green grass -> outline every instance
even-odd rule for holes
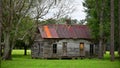
[[[31,59],[30,53],[31,53],[29,49],[28,52],[29,55],[25,56],[22,54],[24,53],[23,50],[13,50],[12,56],[13,54],[13,60],[6,61],[2,61],[1,66],[1,68],[120,68],[120,61],[117,59],[113,62],[110,61],[110,57],[108,51],[107,54],[106,53],[105,58],[103,60],[95,59],[96,58],[92,59],[85,59],[69,60],[53,60],[37,59]],[[116,57],[118,57],[118,56],[116,52]]]

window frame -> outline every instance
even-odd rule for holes
[[[84,49],[84,43],[82,42],[80,42],[79,47],[80,47],[80,51],[83,51]]]
[[[57,44],[53,44],[52,49],[53,47],[53,54],[56,54],[57,52]]]

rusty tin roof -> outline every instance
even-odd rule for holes
[[[90,29],[89,30],[88,26],[84,25],[74,25],[60,24],[53,24],[49,25],[46,25],[38,27],[40,33],[42,38],[77,38],[90,39],[91,38]]]

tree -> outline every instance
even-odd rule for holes
[[[12,59],[11,54],[12,50],[16,43],[16,39],[17,41],[19,37],[19,32],[22,32],[18,30],[22,28],[20,27],[19,27],[22,22],[23,19],[28,16],[31,16],[36,23],[38,23],[39,20],[43,18],[44,18],[45,15],[48,14],[49,11],[53,5],[58,5],[55,3],[61,2],[61,0],[2,0],[2,1],[3,7],[2,5],[3,10],[1,11],[5,11],[2,14],[3,21],[2,26],[3,24],[3,30],[5,30],[1,33],[3,33],[2,35],[4,36],[2,36],[4,41],[2,42],[6,43],[3,45],[5,45],[2,58],[3,60],[7,60]],[[29,33],[30,30],[32,31],[32,30],[36,29],[36,24],[34,23],[33,27],[32,25],[30,29],[28,29],[29,31],[25,31]],[[29,34],[25,33],[25,36],[24,34],[22,38],[23,40],[26,36],[27,35]],[[28,36],[26,37],[31,39],[31,37]],[[34,15],[31,15],[32,14]]]
[[[42,25],[49,24],[56,24],[57,20],[52,18],[42,21],[40,21],[41,26]]]
[[[39,24],[37,22],[41,20],[45,20],[46,18],[46,17],[55,19],[59,19],[66,16],[70,14],[74,11],[74,5],[69,4],[72,2],[69,2],[73,0],[68,0],[70,1],[66,0],[45,0],[47,1],[43,0],[39,1],[40,0],[36,0],[34,7],[32,8],[30,13],[33,18],[35,19],[37,24]]]
[[[18,27],[19,28],[20,28],[18,31],[17,35],[18,34],[17,38],[18,37],[15,42],[16,42],[15,46],[16,44],[16,48],[17,46],[22,47],[24,47],[24,55],[27,55],[27,51],[28,47],[29,47],[34,43],[32,42],[34,38],[33,39],[33,35],[35,31],[34,26],[36,24],[32,23],[35,21],[32,19],[28,16],[23,19]]]
[[[119,22],[119,16],[118,12],[119,14],[118,6],[119,8],[118,3],[119,3],[118,1],[120,0],[114,0],[114,6],[112,10],[114,9],[114,15],[111,15],[111,3],[113,3],[109,0],[105,0],[105,4],[103,16],[103,22],[104,20],[103,27],[103,45],[107,44],[107,46],[112,47],[110,48],[112,49],[107,48],[107,50],[109,50],[114,49],[111,51],[117,50],[119,45],[118,46],[119,40],[118,42],[119,38],[119,33],[120,29],[117,27],[119,27],[118,24],[119,26],[118,20]],[[96,9],[95,2],[95,0],[88,0],[84,0],[86,1],[82,4],[88,9],[85,9],[85,11],[87,14],[86,20],[87,22],[87,26],[88,24],[92,31],[92,36],[95,41],[95,43],[99,43],[98,42],[100,38],[99,36],[100,36],[98,31],[100,31],[100,29],[99,25],[100,21],[99,22],[100,18],[100,15],[99,15],[101,12],[101,7],[100,5],[102,0],[97,0],[96,1],[98,1],[97,5],[98,5]],[[111,19],[113,19],[112,22],[114,19],[114,25],[111,25]],[[109,45],[111,42],[112,41],[112,44],[116,45],[114,47],[113,49],[113,46]],[[114,35],[114,40],[113,42],[112,40],[110,38]],[[113,32],[111,30],[111,29],[114,30]],[[115,29],[115,30],[113,29],[114,27]],[[109,18],[112,17],[114,18]],[[114,33],[114,34],[112,33],[115,32]]]
[[[111,18],[110,16],[111,20],[111,31],[110,29],[111,33],[111,37],[110,35],[111,42],[110,40],[111,43],[110,48],[111,60],[112,61],[114,61],[114,0],[111,0]]]
[[[74,1],[72,0],[67,1],[69,0],[61,0],[61,1],[57,3],[57,4],[52,7],[54,8],[50,10],[54,11],[53,14],[53,18],[58,19],[63,18],[67,16],[68,16],[75,11],[74,5],[73,5],[70,3]]]
[[[3,54],[2,58],[3,60],[7,60],[12,59],[11,54],[13,48],[15,44],[15,40],[17,39],[17,33],[19,28],[18,27],[21,22],[21,21],[27,14],[27,13],[29,10],[32,4],[33,0],[14,0],[16,1],[12,0],[3,0],[2,2],[3,6],[2,7],[4,12],[1,14],[3,14],[2,19],[3,17],[3,24],[2,22],[3,27],[3,31],[4,29],[3,33],[5,45]]]
[[[119,18],[118,16],[119,20],[118,18],[119,22],[119,41],[120,41],[120,0],[118,0],[118,4],[119,8],[118,7],[118,12]],[[118,52],[120,58],[120,42],[119,42],[119,45]]]
[[[2,0],[0,0],[0,61],[1,59],[1,51],[2,53],[1,41],[2,29],[2,2],[1,4]]]
[[[99,28],[100,32],[98,33],[100,33],[99,46],[99,58],[102,59],[103,57],[103,46],[104,48],[103,43],[103,16],[105,4],[105,2],[106,1],[102,0],[101,5],[101,9],[100,14],[101,15],[97,15],[101,17],[100,18],[99,22],[100,20]],[[98,5],[98,4],[99,3],[95,4]],[[96,13],[98,14],[98,12]],[[97,6],[97,8],[98,8],[98,7]],[[99,18],[99,17],[98,17],[98,18]]]
[[[98,56],[101,60],[103,57],[103,53],[106,42],[104,41],[106,41],[109,35],[106,34],[108,34],[108,30],[105,29],[108,29],[107,25],[108,27],[108,23],[106,23],[108,22],[104,23],[107,19],[106,15],[107,16],[109,16],[105,14],[106,10],[105,12],[106,8],[106,4],[107,6],[106,1],[102,0],[98,1],[100,0],[88,0],[90,1],[86,0],[85,1],[83,4],[83,6],[87,7],[87,9],[85,9],[85,11],[87,14],[87,19],[86,17],[87,25],[89,25],[90,29],[91,27],[92,32],[92,36],[95,41],[93,42],[97,44],[95,45],[99,45],[98,51],[99,49]],[[105,38],[106,36],[107,38]]]
[[[35,22],[38,27],[38,22],[40,19],[44,19],[44,16],[47,15],[52,6],[53,6],[54,2],[53,0],[36,0],[34,4],[33,3],[33,8],[31,8],[30,15],[37,21]]]

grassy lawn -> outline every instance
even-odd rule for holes
[[[107,51],[107,54],[106,54],[104,59],[103,60],[95,59],[96,58],[92,59],[85,59],[69,60],[47,60],[43,59],[45,60],[41,59],[31,59],[30,53],[31,53],[29,49],[28,52],[29,55],[25,56],[22,54],[24,53],[23,50],[13,50],[12,56],[13,54],[13,60],[7,61],[2,61],[1,66],[1,68],[120,68],[120,61],[117,59],[113,62],[110,61],[109,53]],[[117,53],[116,52],[116,57],[118,57]]]

